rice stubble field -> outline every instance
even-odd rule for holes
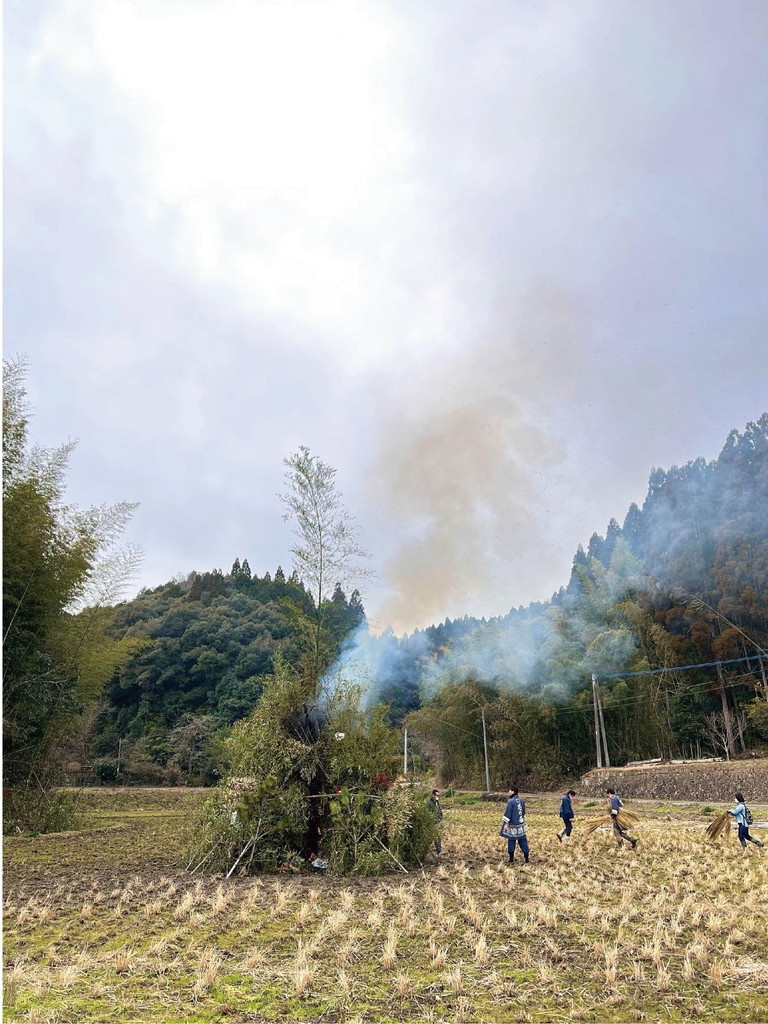
[[[559,844],[556,795],[528,799],[531,864],[507,865],[506,844],[497,834],[503,804],[447,799],[442,861],[409,873],[377,878],[336,877],[321,872],[250,877],[190,877],[179,864],[184,835],[202,794],[183,790],[91,791],[84,794],[91,807],[91,827],[79,832],[5,840],[4,899],[4,1020],[29,1022],[400,1021],[765,1021],[768,1017],[768,849],[742,851],[733,833],[710,845],[703,830],[715,813],[703,805],[632,803],[642,816],[637,850],[617,849],[608,829],[585,837],[578,826],[603,808],[579,802],[571,845]]]

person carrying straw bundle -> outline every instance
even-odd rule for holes
[[[617,840],[617,846],[620,848],[624,842],[629,842],[633,850],[637,847],[638,840],[630,836],[626,829],[624,822],[620,818],[620,812],[623,807],[623,802],[613,789],[610,788],[606,790],[608,807],[610,812],[610,817],[614,836]]]
[[[600,828],[611,828],[619,846],[625,841],[633,844],[633,837],[629,836],[627,829],[636,825],[640,822],[639,816],[621,805],[615,815],[610,813],[587,819],[583,830],[586,835],[590,835]],[[619,841],[617,832],[621,832],[621,841]],[[635,839],[634,844],[639,841]]]
[[[738,837],[743,850],[747,850],[746,843],[750,842],[760,848],[765,847],[763,843],[753,838],[749,833],[749,826],[752,822],[752,816],[745,803],[745,799],[742,793],[735,793],[736,807],[722,812],[706,827],[705,834],[710,841],[715,841],[729,829],[731,821],[735,819],[738,829]]]
[[[728,815],[734,818],[738,827],[738,838],[742,849],[746,851],[748,841],[759,848],[763,848],[764,844],[750,835],[749,830],[749,825],[752,824],[752,816],[745,804],[745,799],[743,793],[737,792],[734,797],[737,802],[736,808],[728,810]]]
[[[584,831],[589,836],[599,828],[610,826],[617,841],[617,846],[621,847],[624,842],[628,842],[634,850],[639,840],[629,835],[627,828],[639,823],[640,819],[638,815],[625,809],[623,803],[613,789],[607,789],[607,804],[609,813],[601,817],[593,818],[587,822]]]

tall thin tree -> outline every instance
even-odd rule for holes
[[[373,575],[371,569],[360,563],[371,556],[357,541],[358,529],[352,516],[347,512],[336,484],[336,469],[325,463],[305,446],[285,458],[285,491],[279,496],[286,510],[284,518],[292,523],[298,542],[291,548],[295,570],[304,582],[314,601],[315,613],[313,648],[314,673],[319,677],[325,667],[323,663],[323,604],[330,585],[338,583],[342,585],[353,580]]]

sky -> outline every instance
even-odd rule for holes
[[[248,559],[254,573],[291,565],[292,533],[282,517],[283,459],[303,444],[332,467],[375,574],[362,593],[373,628],[401,632],[465,614],[491,616],[548,596],[567,582],[575,549],[645,496],[650,469],[718,455],[727,435],[768,409],[768,188],[768,5],[762,0],[579,0],[54,0],[7,0],[5,5],[4,352],[27,355],[33,437],[44,446],[78,438],[68,473],[68,500],[81,506],[126,500],[140,503],[125,538],[144,549],[143,567],[131,590]]]

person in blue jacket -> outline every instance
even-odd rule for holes
[[[734,817],[738,827],[738,839],[743,849],[746,850],[746,843],[750,842],[761,848],[765,845],[762,842],[752,837],[749,833],[749,827],[747,819],[747,811],[745,803],[745,798],[742,793],[738,792],[734,795],[737,802],[736,807],[727,812]]]
[[[507,839],[508,847],[509,863],[513,863],[516,845],[519,844],[525,863],[529,863],[529,850],[525,822],[525,802],[519,795],[518,787],[509,787],[508,798],[501,826],[500,835]]]
[[[563,822],[563,827],[562,831],[557,833],[558,842],[564,841],[569,842],[572,831],[574,814],[572,803],[572,799],[576,794],[574,790],[569,790],[562,796],[559,811],[559,816]]]

